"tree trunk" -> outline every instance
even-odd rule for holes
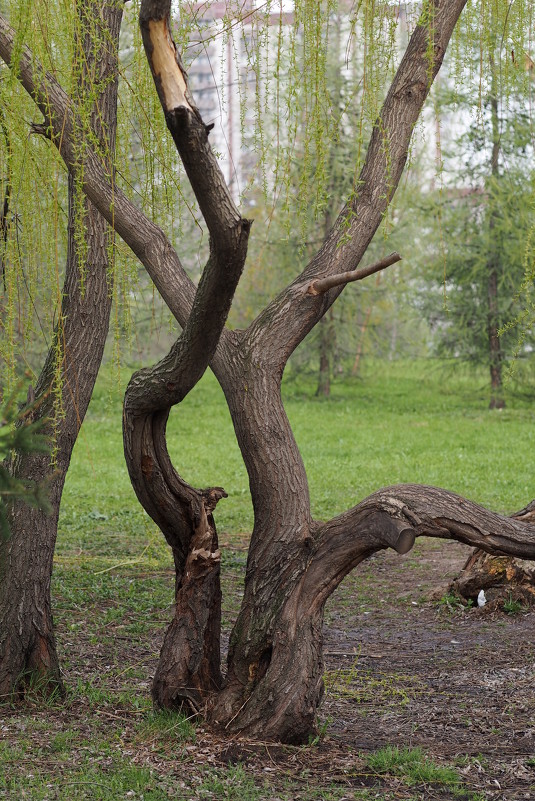
[[[535,528],[529,522],[504,518],[447,491],[411,484],[383,489],[333,520],[322,522],[312,520],[306,472],[281,401],[281,377],[291,353],[330,308],[342,290],[345,274],[354,273],[381,221],[403,173],[411,135],[466,0],[435,0],[427,4],[391,85],[371,137],[366,159],[353,192],[316,254],[302,272],[245,331],[225,331],[223,326],[245,258],[249,223],[238,214],[208,146],[207,132],[189,95],[186,78],[170,34],[170,0],[142,0],[140,18],[148,58],[165,115],[210,232],[210,256],[196,293],[166,238],[117,191],[111,216],[109,186],[94,159],[84,174],[84,188],[146,266],[185,332],[167,357],[154,368],[134,375],[125,398],[124,443],[131,478],[140,501],[158,524],[172,547],[177,575],[177,614],[166,638],[154,690],[156,701],[168,707],[186,703],[196,710],[207,704],[210,723],[228,733],[305,743],[313,730],[322,691],[321,629],[325,602],[346,574],[376,550],[388,547],[405,554],[419,535],[456,539],[492,552],[535,558]],[[211,513],[224,492],[220,487],[202,491],[188,486],[172,468],[164,440],[169,407],[179,402],[201,376],[209,360],[225,394],[249,477],[255,518],[247,566],[243,604],[231,636],[226,680],[219,692],[217,610],[219,554]],[[19,62],[22,82],[45,109],[47,96],[55,100],[48,112],[55,139],[67,163],[72,159],[69,115],[65,97],[50,78],[36,86],[30,60],[24,52]],[[0,54],[11,53],[13,38],[0,19]]]
[[[315,395],[319,397],[329,397],[330,395],[333,355],[336,342],[336,331],[333,320],[333,313],[331,308],[319,323],[320,342],[319,351],[319,369],[318,384]]]
[[[498,212],[492,194],[489,198],[490,209],[489,226],[489,252],[487,264],[487,290],[488,306],[487,323],[491,393],[489,408],[494,409],[500,409],[505,407],[502,382],[502,362],[503,358],[499,336],[500,323],[498,297],[498,285],[500,265],[499,248],[494,239]],[[491,80],[491,95],[490,100],[492,136],[491,171],[492,179],[499,179],[499,160],[501,145],[501,137],[499,127],[497,85],[496,69],[493,56],[490,60]]]
[[[15,503],[9,511],[10,538],[0,543],[0,700],[21,697],[30,683],[48,692],[62,686],[54,638],[50,594],[50,584],[61,496],[73,448],[90,399],[101,361],[108,328],[111,305],[111,279],[108,267],[109,229],[104,219],[89,201],[85,201],[83,224],[86,240],[81,254],[75,233],[81,227],[76,215],[77,198],[76,173],[75,168],[69,176],[69,231],[66,270],[60,319],[51,348],[35,389],[38,406],[33,416],[46,420],[44,431],[50,435],[55,454],[36,454],[16,457],[11,469],[16,477],[47,482],[52,511],[49,516],[20,502]],[[99,87],[99,98],[89,120],[105,154],[107,174],[113,175],[113,156],[115,145],[117,91],[117,47],[122,14],[122,3],[114,4],[95,0],[80,6],[80,42],[86,56],[80,76],[80,95],[85,96]],[[96,25],[101,39],[97,60],[94,37]],[[78,130],[81,141],[85,138],[83,130]]]
[[[404,170],[411,135],[465,0],[435,0],[427,4],[396,74],[374,129],[357,187],[310,263],[244,332],[223,330],[224,322],[245,258],[249,225],[237,212],[208,146],[207,133],[192,102],[169,26],[170,0],[142,0],[140,17],[147,54],[168,125],[177,145],[210,233],[210,256],[197,291],[187,279],[175,253],[160,230],[152,224],[118,192],[113,195],[95,159],[84,172],[84,189],[146,266],[176,318],[186,329],[170,353],[158,366],[134,375],[124,401],[124,447],[132,481],[141,503],[158,524],[173,549],[177,579],[177,613],[167,635],[154,687],[155,700],[165,707],[187,704],[196,711],[207,705],[208,719],[223,732],[300,743],[313,733],[322,690],[321,629],[325,602],[346,574],[375,551],[388,547],[405,554],[419,535],[456,539],[492,552],[535,558],[535,528],[527,521],[502,518],[454,494],[431,487],[408,485],[383,489],[333,520],[322,522],[312,520],[306,472],[281,401],[281,378],[290,354],[330,308],[342,290],[339,280],[320,291],[309,292],[311,285],[355,271],[383,217]],[[218,692],[218,587],[219,553],[211,513],[224,492],[220,487],[202,491],[188,486],[172,467],[164,439],[169,406],[178,403],[201,376],[209,360],[227,398],[238,442],[249,474],[255,520],[247,566],[243,604],[231,636],[226,680]],[[18,63],[23,84],[46,110],[46,98],[54,100],[47,112],[55,139],[67,163],[72,163],[71,122],[65,97],[51,78],[36,80],[26,51]],[[14,38],[0,18],[0,54],[9,59]]]
[[[163,705],[209,705],[209,719],[223,730],[291,742],[305,742],[313,729],[322,686],[321,631],[324,604],[343,576],[374,549],[393,543],[399,550],[414,542],[404,521],[392,522],[387,513],[373,514],[364,528],[376,537],[354,554],[345,542],[344,554],[334,564],[329,554],[321,592],[309,576],[320,574],[315,560],[328,557],[323,538],[329,539],[329,525],[312,522],[305,469],[282,404],[280,390],[283,368],[294,349],[328,310],[342,290],[341,286],[311,294],[308,290],[316,279],[355,269],[379,225],[402,174],[413,129],[464,2],[438,0],[433,19],[417,27],[388,94],[374,132],[358,183],[359,192],[343,209],[319,251],[302,274],[243,332],[227,332],[207,324],[202,331],[209,334],[204,358],[200,348],[196,372],[184,369],[189,349],[195,341],[186,330],[171,355],[155,368],[134,376],[125,400],[125,451],[132,480],[140,501],[160,526],[173,550],[177,575],[177,615],[167,635],[154,687],[155,700]],[[208,664],[216,647],[206,614],[194,629],[178,620],[179,613],[194,623],[188,607],[215,587],[215,570],[219,557],[214,536],[201,521],[209,515],[200,491],[187,486],[172,469],[165,447],[165,422],[170,404],[179,402],[201,374],[209,358],[227,399],[240,448],[248,471],[255,516],[241,612],[232,633],[225,686],[214,694],[219,678],[197,667]],[[148,58],[166,118],[211,233],[212,252],[192,307],[207,311],[218,296],[199,297],[205,276],[209,279],[217,265],[231,269],[233,280],[241,270],[242,250],[234,235],[243,225],[221,183],[201,134],[187,141],[184,128],[197,126],[197,115],[169,29],[169,1],[144,0],[140,18]],[[217,176],[209,194],[193,166],[205,157],[209,161],[204,174]],[[202,548],[195,547],[195,521],[201,522]],[[221,235],[228,240],[225,259],[219,259]],[[224,195],[216,208],[209,207],[214,191]],[[195,581],[193,568],[198,553],[201,581]],[[168,391],[153,392],[155,383]]]
[[[190,95],[186,76],[170,32],[170,3],[159,0],[144,0],[141,6],[140,23],[145,49],[168,127],[178,150],[210,234],[210,253],[182,334],[167,356],[153,368],[141,370],[132,377],[125,395],[123,425],[125,457],[132,483],[140,502],[159,526],[172,550],[175,564],[175,616],[167,632],[153,684],[153,698],[157,706],[168,708],[186,708],[199,713],[210,696],[221,684],[219,637],[221,612],[219,576],[220,556],[212,513],[219,499],[227,494],[220,488],[195,489],[182,480],[173,468],[166,447],[165,431],[170,408],[181,401],[202,376],[216,350],[246,258],[250,224],[238,211],[208,141],[209,128],[205,126]]]

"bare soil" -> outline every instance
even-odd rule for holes
[[[129,697],[147,698],[163,630],[171,609],[160,611],[151,637],[122,636],[120,618],[107,624],[96,639],[90,628],[72,634],[68,625],[74,611],[59,617],[58,634],[68,686],[88,682],[109,694],[100,700],[83,690],[64,706],[9,711],[0,721],[0,738],[14,742],[31,734],[33,745],[26,766],[21,758],[16,770],[53,771],[61,783],[64,757],[50,749],[58,731],[76,732],[67,757],[70,772],[82,764],[92,743],[107,735],[111,741],[110,752],[134,764],[150,767],[174,799],[218,797],[194,794],[205,769],[240,764],[260,785],[268,787],[266,801],[288,798],[288,786],[292,786],[294,799],[361,799],[366,789],[368,799],[535,799],[535,700],[532,692],[535,674],[535,647],[532,636],[535,613],[527,607],[509,616],[501,607],[451,608],[443,601],[450,580],[458,573],[470,551],[457,543],[423,539],[407,557],[383,551],[353,571],[327,605],[325,624],[325,666],[326,690],[320,714],[320,737],[306,749],[220,738],[198,727],[195,742],[178,743],[172,733],[152,733],[143,726],[147,705],[136,710]],[[376,774],[366,766],[367,755],[387,745],[420,749],[438,765],[453,765],[462,778],[464,790],[456,793],[440,784],[409,784],[403,777]],[[225,577],[226,604],[231,614],[239,601],[239,557]],[[79,610],[81,620],[100,610],[96,610]],[[246,550],[233,544],[237,558]],[[172,594],[172,573],[168,573],[169,589]],[[107,761],[100,755],[103,772]]]
[[[357,670],[351,683],[357,694],[339,692],[328,693],[321,713],[332,718],[329,734],[335,741],[360,751],[371,751],[387,744],[421,748],[438,762],[456,763],[468,786],[490,799],[522,799],[535,797],[535,702],[532,691],[535,667],[533,634],[534,612],[525,607],[511,616],[496,604],[468,609],[451,609],[443,600],[450,582],[463,565],[470,550],[458,543],[422,540],[406,558],[384,551],[347,579],[337,598],[331,601],[329,620],[325,629],[326,670],[351,676],[348,666],[356,664]],[[373,600],[373,609],[359,601],[359,592]]]

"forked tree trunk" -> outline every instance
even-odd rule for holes
[[[125,457],[134,489],[145,509],[158,524],[173,552],[176,573],[175,616],[167,632],[153,684],[153,698],[157,706],[202,711],[208,697],[221,686],[220,658],[220,555],[212,512],[224,492],[221,488],[198,490],[186,484],[174,470],[167,451],[165,433],[169,409],[181,401],[202,376],[216,350],[245,261],[250,225],[238,212],[208,141],[209,129],[204,125],[189,93],[187,79],[170,33],[169,2],[142,2],[140,22],[145,48],[170,133],[173,137],[210,233],[210,253],[182,335],[167,356],[153,368],[140,371],[133,376],[125,395],[123,422]]]
[[[167,121],[210,229],[212,250],[186,330],[169,357],[153,370],[135,375],[125,398],[125,452],[136,493],[172,545],[177,573],[177,613],[166,638],[154,686],[155,701],[169,707],[186,703],[194,709],[208,703],[210,721],[225,730],[293,742],[305,742],[313,728],[322,686],[321,630],[324,604],[343,576],[373,550],[391,545],[403,551],[415,540],[405,521],[392,521],[386,512],[366,512],[362,531],[370,536],[364,548],[350,549],[351,515],[342,533],[343,547],[333,552],[326,546],[334,523],[321,525],[312,521],[305,469],[280,399],[283,368],[294,349],[329,309],[343,286],[312,292],[315,280],[355,270],[381,221],[404,168],[411,134],[464,2],[437,2],[434,15],[416,29],[384,104],[358,184],[359,194],[345,207],[306,270],[259,317],[246,332],[224,332],[222,316],[215,327],[204,325],[210,343],[206,354],[224,390],[249,478],[255,515],[242,608],[231,638],[227,676],[222,691],[213,693],[220,678],[198,666],[210,663],[215,647],[209,613],[193,629],[183,621],[195,622],[190,612],[194,599],[206,600],[216,583],[215,567],[219,559],[214,534],[205,525],[202,493],[184,485],[171,467],[165,445],[165,422],[170,405],[179,401],[199,377],[208,361],[199,354],[198,368],[193,375],[184,369],[195,338],[190,335],[196,307],[206,312],[219,296],[200,297],[225,251],[225,268],[234,277],[240,273],[244,254],[235,235],[243,224],[222,187],[202,135],[188,136],[199,125],[181,65],[169,33],[169,3],[162,0],[144,0],[140,17],[146,51]],[[215,178],[207,193],[193,165],[205,158],[209,159],[205,172]],[[198,548],[195,528],[200,522],[202,547]],[[209,202],[219,195],[224,200],[214,209]],[[430,64],[429,36],[433,36],[433,58]],[[155,381],[163,390],[154,393]]]
[[[383,489],[345,513],[325,523],[312,520],[305,469],[281,401],[281,377],[291,353],[330,308],[346,282],[372,274],[375,269],[356,270],[390,202],[405,165],[411,135],[465,0],[434,0],[426,5],[382,107],[357,185],[358,193],[346,204],[321,247],[301,275],[274,300],[244,332],[228,332],[223,326],[245,258],[249,223],[238,214],[208,146],[207,132],[189,95],[186,78],[170,34],[170,0],[142,0],[140,17],[147,54],[164,112],[210,232],[210,256],[196,294],[165,236],[118,192],[113,195],[95,159],[84,173],[84,189],[144,263],[185,332],[161,364],[133,376],[124,401],[124,444],[129,471],[139,499],[162,530],[173,550],[177,579],[177,613],[166,638],[154,687],[155,702],[171,708],[185,704],[198,711],[206,704],[209,721],[226,733],[304,743],[313,731],[322,689],[321,629],[325,602],[346,574],[373,552],[389,546],[405,554],[420,534],[454,539],[495,552],[535,558],[535,528],[527,522],[500,517],[454,494],[431,487],[408,485]],[[194,490],[172,469],[164,434],[170,406],[179,402],[201,376],[209,360],[225,394],[249,477],[255,518],[247,566],[243,604],[231,636],[227,676],[220,691],[218,595],[219,550],[211,515],[223,489]],[[38,102],[54,97],[50,123],[64,159],[71,164],[70,123],[65,96],[49,77],[44,87],[33,76],[29,57],[20,61],[21,80]],[[13,36],[0,18],[0,54],[11,53]]]
[[[93,205],[86,200],[83,224],[87,233],[82,263],[75,235],[75,226],[80,229],[80,221],[75,220],[75,180],[71,173],[69,180],[68,248],[60,325],[55,332],[55,339],[35,388],[35,396],[39,404],[33,416],[48,420],[44,429],[54,443],[54,460],[48,453],[16,457],[12,469],[16,477],[48,482],[52,512],[49,516],[18,501],[9,512],[10,538],[0,542],[0,701],[23,695],[29,683],[47,692],[62,687],[52,624],[50,585],[61,495],[73,448],[92,393],[102,356],[108,328],[111,303],[111,280],[108,263],[109,229],[105,220]],[[80,79],[80,94],[85,95],[100,87],[98,100],[91,116],[91,125],[106,154],[106,170],[112,175],[115,144],[117,89],[117,48],[123,5],[92,0],[80,5],[80,34],[85,60]],[[96,25],[102,40],[97,54],[91,32]],[[57,407],[55,392],[59,380],[61,389],[61,412]],[[85,138],[84,131],[79,130],[80,142]]]

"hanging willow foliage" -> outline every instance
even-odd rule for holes
[[[360,191],[355,181],[365,156],[364,147],[408,35],[416,24],[423,3],[400,3],[389,0],[280,0],[227,0],[223,14],[212,13],[221,2],[211,0],[201,3],[177,3],[174,34],[186,66],[194,68],[194,57],[217,41],[220,64],[211,64],[214,74],[228,68],[227,57],[231,53],[234,79],[219,86],[218,104],[223,115],[237,98],[240,109],[236,126],[242,143],[252,153],[238,189],[244,203],[261,204],[268,220],[276,206],[285,218],[287,229],[305,233],[310,215],[319,216],[338,189],[329,183],[329,155],[342,130],[349,145],[353,193]],[[49,344],[60,304],[66,245],[66,175],[55,147],[31,131],[36,111],[16,80],[15,71],[0,69],[0,207],[6,210],[2,223],[0,295],[0,385],[14,385],[18,365],[37,369],[39,356]],[[208,246],[198,211],[165,127],[137,28],[138,1],[126,4],[120,50],[120,91],[116,162],[112,166],[110,153],[101,153],[120,186],[147,214],[166,229],[195,276],[199,250]],[[529,0],[478,0],[468,4],[448,53],[447,73],[454,88],[463,93],[468,89],[483,103],[487,92],[489,52],[499,59],[498,90],[505,109],[511,92],[529,99],[533,89],[533,3]],[[74,90],[81,77],[81,37],[92,36],[96,53],[102,46],[97,29],[81,30],[74,3],[63,0],[7,0],[2,6],[17,34],[17,50],[27,44],[41,65],[55,76],[72,96],[80,129],[91,144],[100,147],[89,135],[88,114],[100,87],[87,85],[82,93]],[[115,241],[111,260],[115,287],[115,341],[131,329],[131,312],[146,280],[123,243]],[[532,313],[533,250],[527,245],[525,270],[526,320]],[[343,76],[343,109],[333,101],[332,75]],[[466,57],[476,42],[480,58]],[[78,184],[80,210],[82,198],[80,178]],[[257,223],[254,235],[264,236]],[[431,13],[425,22],[432,28]]]

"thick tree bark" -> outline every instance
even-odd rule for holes
[[[181,153],[210,230],[211,255],[197,294],[161,231],[151,224],[117,191],[114,197],[115,228],[142,260],[180,324],[187,327],[182,338],[158,367],[134,375],[125,402],[125,448],[137,495],[171,542],[177,571],[177,614],[165,642],[155,688],[156,701],[165,705],[187,703],[196,710],[209,700],[208,719],[223,731],[291,742],[305,742],[312,731],[322,690],[321,633],[324,603],[345,575],[370,554],[387,546],[405,554],[419,535],[453,538],[491,551],[535,558],[535,528],[528,522],[500,517],[451,493],[431,487],[404,485],[380,490],[349,511],[325,523],[312,520],[306,472],[282,404],[280,386],[286,359],[342,292],[343,282],[315,295],[310,287],[326,278],[355,271],[381,221],[402,173],[413,128],[466,0],[436,0],[428,4],[399,67],[374,130],[355,196],[346,204],[322,246],[301,275],[243,332],[229,332],[221,328],[245,257],[248,224],[237,214],[213,165],[204,133],[168,30],[169,2],[143,2],[141,18],[147,52],[169,128]],[[225,393],[249,477],[255,520],[247,567],[243,605],[231,636],[227,676],[222,690],[209,698],[220,682],[217,666],[217,607],[219,556],[211,513],[223,490],[193,490],[174,472],[165,445],[165,425],[170,405],[179,401],[200,376],[209,360]],[[72,157],[68,101],[48,75],[38,86],[23,53],[20,78],[40,102],[67,164]],[[103,213],[109,215],[110,189],[97,160],[92,160],[84,174],[84,189]],[[10,35],[0,19],[0,56],[10,52]],[[198,176],[195,159],[208,159],[206,176]],[[63,112],[66,121],[61,142],[57,131]]]
[[[278,567],[283,580],[275,581],[271,572],[264,572],[263,559],[257,569],[249,568],[244,602],[231,642],[227,682],[213,710],[214,722],[231,732],[295,743],[305,742],[314,728],[315,713],[322,693],[322,623],[324,603],[346,574],[374,552],[389,547],[403,554],[410,550],[416,537],[422,535],[453,539],[483,548],[488,552],[517,554],[529,558],[535,557],[535,525],[502,517],[445,490],[417,485],[398,485],[374,493],[353,509],[324,524],[313,522],[308,525],[308,537],[302,540],[301,549],[280,558]],[[260,629],[260,616],[251,619],[249,604],[263,605],[268,624]]]
[[[125,456],[132,483],[140,502],[162,530],[173,552],[176,574],[176,596],[175,617],[167,632],[153,686],[153,699],[161,707],[186,707],[195,712],[201,711],[207,697],[220,687],[220,591],[219,578],[220,556],[212,511],[224,492],[221,488],[197,490],[186,484],[173,469],[166,447],[165,428],[170,408],[181,401],[204,373],[217,347],[245,261],[250,223],[239,214],[208,142],[208,132],[189,93],[186,76],[170,32],[170,2],[142,0],[140,22],[145,49],[168,126],[182,160],[210,233],[210,253],[184,331],[166,358],[153,368],[141,371],[134,375],[127,389],[123,415]]]
[[[518,594],[522,596],[525,590],[525,596],[531,603],[535,602],[535,564],[515,556],[494,556],[481,548],[477,548],[471,554],[460,573],[453,581],[450,586],[450,591],[467,601],[475,603],[481,590],[493,590],[488,595],[487,600],[506,599],[507,592],[520,590]],[[517,519],[535,526],[535,500],[521,510],[511,515],[512,519]]]
[[[237,436],[248,469],[255,513],[255,523],[247,572],[244,605],[232,637],[226,686],[214,702],[211,720],[226,729],[293,741],[304,741],[311,730],[321,690],[321,649],[313,640],[320,632],[324,599],[310,610],[298,627],[294,613],[299,607],[298,596],[318,528],[311,519],[306,473],[280,399],[280,380],[289,355],[334,302],[343,286],[336,286],[324,294],[314,295],[308,291],[314,281],[356,269],[381,220],[400,178],[405,163],[412,131],[465,0],[435,2],[416,30],[388,94],[374,132],[359,182],[359,194],[344,207],[321,249],[301,275],[259,317],[245,333],[222,331],[212,364],[227,397]],[[168,404],[177,401],[195,380],[184,375],[179,346],[155,373],[156,401],[143,399],[152,379],[143,375],[139,380],[144,386],[136,401],[135,376],[126,407],[132,402],[132,421],[145,419],[146,425],[125,426],[125,446],[133,439],[132,461],[137,461],[134,478],[139,496],[166,532],[168,513],[174,511],[180,549],[173,546],[178,577],[182,574],[196,524],[210,513],[199,495],[176,476],[168,460],[164,438]],[[180,324],[187,324],[195,292],[161,231],[144,219],[119,191],[114,193],[114,226],[144,263]],[[148,54],[168,122],[178,147],[184,141],[182,127],[198,118],[167,29],[168,3],[145,3],[141,17]],[[68,101],[48,75],[36,86],[30,59],[23,54],[20,73],[25,86],[37,97],[67,164],[72,160]],[[83,187],[104,215],[109,213],[111,193],[97,162],[87,161]],[[161,666],[159,672],[163,679],[162,702],[188,699],[183,687]],[[226,201],[222,218],[211,208],[202,207],[214,240],[229,233]],[[158,483],[170,502],[163,516],[151,501],[151,492]],[[215,539],[208,526],[200,533],[204,548],[216,564]],[[201,628],[204,655],[196,663],[210,663],[213,647],[208,629]],[[179,580],[179,589],[187,603],[190,590],[202,596],[205,588]],[[10,53],[10,32],[0,25],[0,54]],[[282,686],[292,683],[292,691],[281,695],[278,682],[282,668],[285,672]],[[201,699],[210,688],[201,680],[193,684]],[[305,653],[300,674],[297,669],[295,653]],[[196,175],[186,155],[186,168],[194,182]],[[210,202],[203,189],[199,202]],[[186,642],[186,646],[199,655],[200,649]],[[184,500],[191,495],[191,512]],[[235,250],[228,263],[235,264]]]
[[[319,295],[310,294],[310,287],[320,279],[355,270],[379,225],[401,177],[412,132],[433,78],[438,70],[454,26],[464,6],[464,1],[433,3],[430,49],[427,22],[417,26],[394,79],[373,132],[358,184],[359,194],[343,209],[320,250],[301,275],[266,308],[241,337],[239,351],[222,342],[212,365],[223,387],[249,476],[255,519],[249,553],[243,603],[231,637],[225,685],[213,704],[210,720],[227,731],[304,743],[313,729],[315,713],[321,697],[321,626],[326,595],[308,606],[304,602],[303,587],[315,549],[320,525],[312,520],[306,472],[281,401],[280,382],[288,356],[333,303],[343,287],[337,286]],[[355,561],[350,553],[339,571],[341,577],[329,581],[331,593],[343,576],[367,554],[365,550]],[[348,519],[347,532],[350,539],[352,528]],[[387,516],[382,518],[388,534]]]
[[[111,280],[108,263],[109,229],[104,219],[90,202],[86,201],[83,224],[87,233],[83,261],[75,237],[75,185],[77,169],[75,164],[69,179],[69,233],[65,280],[59,325],[35,390],[36,399],[40,402],[34,415],[47,421],[43,431],[49,434],[54,446],[54,460],[48,453],[17,457],[12,467],[15,476],[47,482],[52,510],[50,515],[19,502],[10,509],[10,538],[0,542],[0,701],[22,696],[29,682],[47,691],[62,687],[54,638],[50,594],[50,583],[61,495],[73,448],[90,399],[102,356],[108,328],[111,305]],[[90,123],[107,156],[106,171],[113,176],[113,156],[115,145],[117,90],[117,47],[122,14],[122,2],[115,4],[95,0],[80,6],[80,28],[85,59],[80,76],[80,93],[84,95],[100,86],[99,97],[91,115]],[[103,41],[96,60],[95,43],[88,32],[97,24]],[[59,381],[61,389],[61,409],[54,394]],[[78,130],[79,139],[85,138],[84,131]]]

